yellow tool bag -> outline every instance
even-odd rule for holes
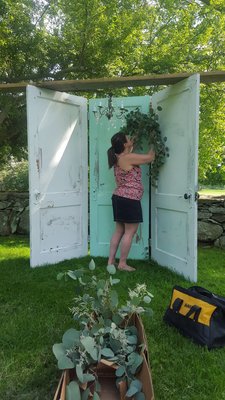
[[[193,286],[187,289],[179,286],[174,286],[171,299],[170,304],[165,313],[164,317],[164,321],[170,325],[174,326],[185,336],[189,337],[195,342],[210,349],[225,346],[225,298],[215,294],[199,286]]]

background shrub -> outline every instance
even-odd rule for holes
[[[5,168],[0,171],[0,191],[11,191],[22,192],[27,191],[29,190],[28,175],[28,162],[27,160],[17,161],[12,157],[10,160],[4,167]]]

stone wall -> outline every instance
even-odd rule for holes
[[[12,234],[22,234],[29,235],[29,193],[7,192],[0,192],[0,236],[6,236]]]
[[[225,198],[212,198],[210,199],[199,199],[198,204],[198,241],[201,243],[211,245],[225,249]]]
[[[213,198],[215,199],[202,199],[200,198],[198,202],[198,239],[199,243],[225,248],[225,199]],[[29,235],[29,197],[28,193],[0,192],[0,236],[6,236],[12,234],[22,234]]]

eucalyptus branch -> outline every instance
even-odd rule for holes
[[[80,327],[79,331],[73,328],[66,331],[63,336],[62,343],[56,343],[53,347],[53,351],[58,361],[58,365],[59,369],[71,369],[75,371],[75,376],[73,380],[82,397],[86,399],[90,391],[90,384],[94,389],[94,393],[100,392],[100,386],[98,380],[98,365],[99,361],[104,361],[110,365],[117,365],[115,372],[117,384],[122,381],[126,383],[128,387],[126,396],[131,398],[137,394],[136,398],[144,399],[142,391],[142,384],[136,377],[143,363],[143,356],[141,353],[141,349],[144,344],[138,343],[137,328],[129,323],[127,319],[135,312],[139,314],[148,310],[144,304],[148,305],[152,297],[145,284],[137,284],[134,289],[128,289],[128,299],[125,306],[120,306],[117,292],[113,287],[121,281],[115,278],[116,270],[115,265],[107,265],[107,271],[109,275],[108,279],[99,279],[94,275],[90,276],[85,270],[79,269],[57,274],[57,280],[72,278],[76,285],[76,290],[80,289],[82,293],[77,295],[73,300],[74,306],[71,310]],[[95,264],[92,259],[89,265],[89,269],[92,273],[95,269]],[[93,398],[98,399],[98,395],[94,395]]]

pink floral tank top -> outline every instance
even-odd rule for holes
[[[138,166],[134,166],[131,170],[127,171],[121,169],[118,165],[114,165],[114,174],[117,186],[117,187],[114,192],[114,194],[119,196],[128,198],[136,200],[140,200],[142,197],[144,189],[142,183],[142,171],[140,167]]]

